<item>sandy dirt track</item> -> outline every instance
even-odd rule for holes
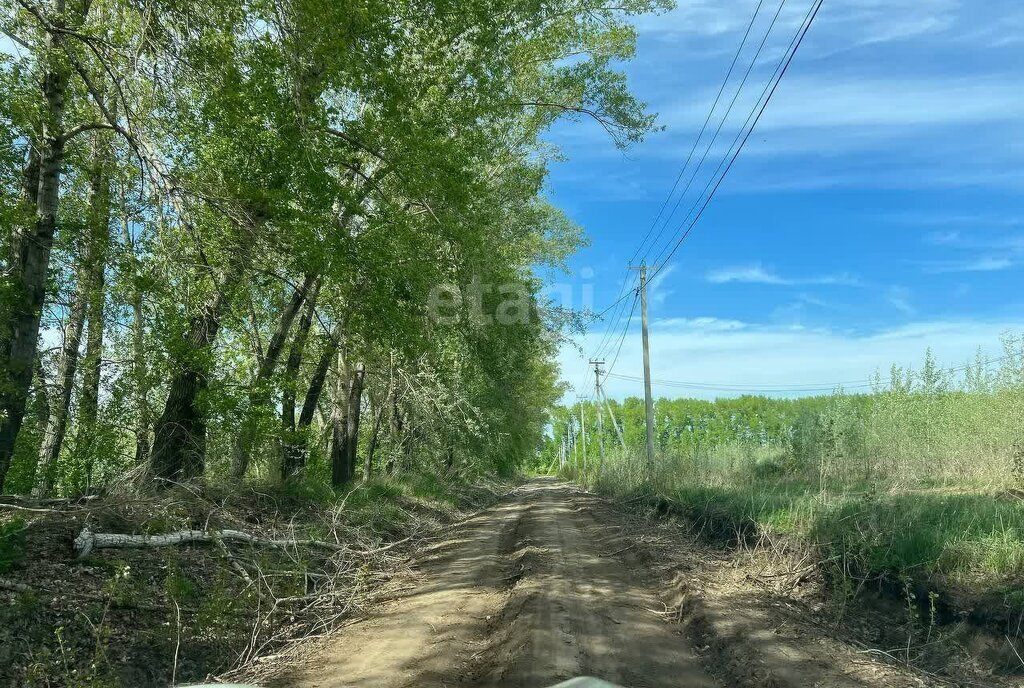
[[[645,552],[642,540],[622,534],[621,517],[600,498],[561,482],[542,478],[526,484],[492,508],[464,522],[419,558],[406,587],[369,619],[347,627],[325,645],[321,653],[272,684],[280,688],[499,686],[540,688],[577,675],[596,676],[629,688],[740,686],[928,686],[920,677],[871,660],[793,613],[730,582],[728,568],[703,551],[680,551],[680,558],[666,561],[664,553]]]

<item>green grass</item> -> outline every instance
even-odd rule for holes
[[[974,592],[997,594],[1024,582],[1024,501],[992,492],[955,492],[937,490],[873,489],[869,486],[827,485],[798,477],[765,457],[752,457],[746,464],[732,465],[732,470],[710,470],[700,477],[678,465],[659,472],[652,480],[646,480],[632,466],[638,462],[617,458],[610,459],[603,477],[584,477],[600,490],[623,498],[641,498],[666,504],[711,535],[733,539],[737,533],[781,536],[815,548],[823,560],[841,561],[859,575],[880,575],[895,580],[908,578],[933,584],[954,586]]]

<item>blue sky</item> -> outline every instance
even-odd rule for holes
[[[828,0],[750,141],[695,230],[654,285],[651,302],[653,370],[655,378],[739,385],[764,386],[863,379],[891,364],[918,365],[929,345],[948,366],[970,361],[978,347],[998,356],[1000,334],[1024,329],[1024,5],[1010,0],[983,3],[952,0]],[[561,125],[551,136],[569,158],[553,167],[548,196],[586,230],[592,243],[572,260],[572,284],[592,286],[597,311],[615,299],[626,275],[624,266],[657,214],[700,129],[758,0],[680,0],[678,8],[665,16],[640,18],[637,57],[626,68],[632,89],[656,111],[666,130],[624,153],[616,149],[595,123]],[[750,110],[808,8],[811,0],[787,0],[777,23],[711,153],[663,240],[679,225]],[[778,6],[778,0],[766,1],[697,155],[703,152]],[[608,324],[599,322],[573,346],[562,347],[563,377],[574,384],[585,377],[585,357],[593,354]],[[615,373],[640,375],[639,326],[629,329]],[[610,397],[643,392],[635,383],[608,381]],[[654,392],[675,395],[669,387]]]

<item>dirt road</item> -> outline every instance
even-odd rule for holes
[[[728,567],[705,552],[686,551],[677,559],[647,550],[642,537],[623,535],[620,517],[603,500],[564,483],[542,479],[527,484],[494,507],[459,525],[451,535],[420,558],[406,587],[371,618],[346,628],[326,645],[321,653],[273,684],[300,688],[494,686],[541,688],[574,676],[591,675],[631,688],[673,686],[912,686],[927,685],[922,679],[874,661],[800,618],[800,612],[730,582]]]

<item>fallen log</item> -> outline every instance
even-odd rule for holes
[[[95,533],[85,527],[73,542],[79,557],[85,557],[95,549],[118,548],[142,548],[170,546],[193,543],[206,544],[227,541],[235,541],[262,546],[270,546],[288,549],[305,546],[322,548],[334,551],[350,550],[346,545],[311,539],[283,539],[267,538],[236,530],[186,530],[160,535],[137,535],[110,533]]]

